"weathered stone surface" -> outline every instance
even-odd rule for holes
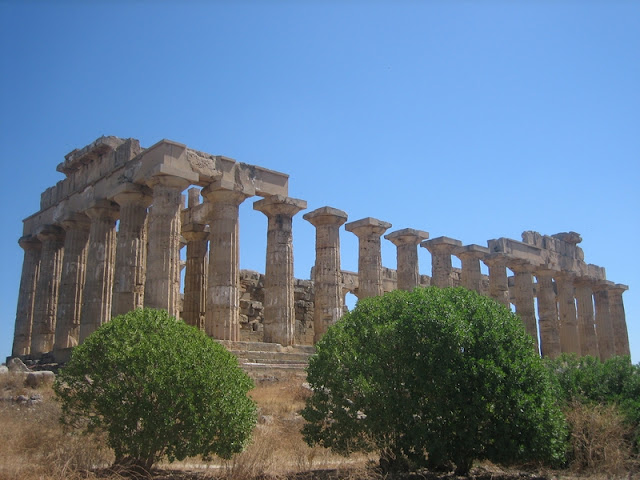
[[[480,262],[489,255],[489,249],[478,245],[468,245],[457,248],[453,252],[461,261],[461,285],[467,288],[482,293],[482,276]]]
[[[31,343],[31,337],[34,315],[35,295],[40,266],[41,246],[41,242],[33,235],[28,235],[20,238],[19,244],[24,250],[24,257],[18,298],[12,355],[26,355],[30,353]]]
[[[453,271],[452,267],[451,256],[456,249],[462,246],[461,241],[442,236],[422,242],[420,246],[425,248],[432,254],[432,273],[431,284],[442,288],[455,286],[452,276]]]
[[[9,360],[7,364],[7,367],[10,372],[15,373],[21,372],[25,373],[30,372],[30,371],[22,361],[20,358],[14,357]]]
[[[429,233],[424,231],[408,228],[388,233],[384,238],[392,242],[397,248],[397,288],[403,290],[411,290],[420,284],[420,278],[417,247],[419,243],[429,238]]]
[[[36,388],[47,385],[52,385],[55,379],[55,374],[50,371],[35,371],[27,374],[25,381],[25,385],[32,388]]]

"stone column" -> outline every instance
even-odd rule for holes
[[[177,176],[167,175],[157,175],[146,181],[152,190],[152,207],[148,215],[148,250],[146,274],[144,293],[144,305],[147,307],[166,310],[172,316],[179,319],[180,292],[180,250],[182,191],[186,189],[190,181]]]
[[[538,351],[538,331],[535,310],[533,275],[534,266],[524,261],[514,260],[509,264],[509,268],[514,272],[514,284],[516,313],[521,319],[527,332],[531,335]]]
[[[112,317],[123,314],[144,306],[144,295],[146,272],[147,238],[146,230],[147,208],[152,200],[146,188],[135,184],[128,184],[112,197],[120,205],[120,218],[117,236],[113,292]]]
[[[359,238],[359,258],[358,260],[359,298],[365,298],[375,296],[379,296],[384,293],[382,279],[381,246],[380,237],[392,224],[370,217],[356,221],[345,225],[345,230],[353,233]]]
[[[116,221],[118,217],[118,205],[108,200],[98,200],[85,212],[91,219],[91,223],[89,235],[89,248],[87,257],[86,278],[83,296],[79,343],[83,342],[87,337],[110,319],[112,304],[112,295],[114,271],[116,238]]]
[[[240,337],[239,330],[239,206],[249,195],[240,191],[229,190],[211,186],[207,186],[200,192],[210,204],[209,217],[210,231],[209,240],[210,246],[207,291],[207,304],[205,320],[205,332],[211,337],[223,340],[238,341]]]
[[[481,271],[480,260],[484,259],[489,253],[488,248],[477,245],[470,245],[460,247],[453,252],[461,261],[461,285],[482,294],[481,289],[482,275]]]
[[[36,288],[40,266],[41,250],[41,243],[35,235],[28,235],[20,238],[18,244],[24,249],[24,256],[17,307],[12,354],[14,356],[21,356],[30,354],[31,344],[31,336],[34,314],[34,303]]]
[[[558,292],[557,293],[560,330],[560,340],[562,352],[576,353],[577,355],[581,355],[575,300],[574,286],[573,285],[574,275],[568,272],[559,272],[555,277]]]
[[[397,289],[411,291],[420,284],[420,277],[419,270],[417,246],[420,242],[429,238],[429,233],[424,231],[407,228],[388,233],[384,238],[392,242],[397,248]]]
[[[274,195],[255,202],[252,208],[265,214],[268,218],[267,243],[264,296],[264,334],[263,341],[269,343],[278,343],[285,346],[293,345],[295,337],[294,271],[293,256],[292,227],[292,219],[295,214],[307,207],[307,201],[276,195]]]
[[[451,256],[456,248],[463,246],[459,240],[452,239],[448,237],[438,237],[433,239],[427,240],[421,243],[420,246],[425,248],[432,254],[432,275],[431,284],[443,288],[453,286],[453,281],[451,276],[452,268]]]
[[[556,296],[554,289],[553,276],[555,272],[550,269],[539,268],[534,271],[537,279],[537,291],[541,354],[545,357],[556,358],[561,354],[560,335],[558,320],[558,314]]]
[[[345,223],[348,218],[346,212],[330,207],[322,207],[306,214],[302,217],[316,227],[316,257],[314,271],[314,286],[315,292],[314,315],[314,342],[318,341],[326,331],[330,325],[334,324],[343,314],[341,290],[340,244],[339,231],[340,226]]]
[[[593,279],[589,277],[577,277],[574,282],[577,307],[577,314],[581,355],[590,355],[598,358],[599,356],[595,326],[592,285]]]
[[[489,294],[491,298],[509,308],[510,308],[510,297],[506,267],[508,259],[504,254],[496,253],[486,255],[483,261],[489,268]]]
[[[630,351],[626,319],[622,295],[629,287],[622,284],[616,284],[608,290],[610,314],[613,330],[613,339],[615,356],[630,356]]]
[[[66,232],[65,238],[62,271],[58,302],[54,349],[54,356],[57,362],[64,362],[69,358],[70,349],[78,345],[86,268],[90,222],[90,218],[83,214],[72,214],[61,221],[62,225]]]
[[[185,282],[183,306],[183,320],[188,324],[196,327],[201,330],[205,330],[207,276],[208,259],[207,252],[209,233],[209,227],[203,224],[189,223],[182,226],[182,234],[186,241],[186,261]],[[189,207],[195,206],[195,199],[191,194],[190,190]]]
[[[613,283],[605,280],[601,280],[596,282],[593,287],[594,295],[596,333],[600,358],[603,362],[615,355],[614,337],[612,320],[610,314],[609,289],[613,287]]]
[[[62,260],[64,252],[64,231],[61,227],[54,225],[44,225],[38,231],[37,236],[42,244],[40,270],[36,290],[30,355],[39,355],[52,351],[54,345],[55,329],[60,280],[62,269]]]

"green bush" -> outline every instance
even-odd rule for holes
[[[109,446],[115,451],[116,466],[148,471],[154,463],[165,457],[170,461],[181,460],[188,456],[216,454],[226,459],[243,450],[250,438],[256,419],[255,403],[246,395],[254,384],[239,367],[235,357],[200,331],[172,318],[163,310],[139,309],[113,319],[88,337],[84,343],[74,349],[70,362],[62,369],[55,382],[54,389],[61,403],[63,423],[90,431],[101,430],[106,432]]]
[[[398,291],[359,301],[355,309],[333,326],[316,346],[317,351],[308,368],[308,379],[313,391],[302,414],[308,422],[302,430],[309,445],[320,444],[346,456],[355,451],[379,451],[381,466],[387,469],[410,469],[425,466],[441,466],[454,463],[458,474],[466,474],[475,458],[505,463],[531,460],[557,462],[563,459],[566,436],[564,417],[556,404],[550,377],[517,316],[492,300],[467,289],[416,288],[413,292]]]

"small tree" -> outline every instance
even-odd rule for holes
[[[55,382],[54,389],[62,405],[62,423],[92,431],[98,429],[106,432],[109,446],[114,449],[117,465],[128,469],[149,471],[154,463],[165,457],[170,461],[181,460],[188,456],[217,454],[225,459],[242,450],[248,442],[256,420],[256,404],[246,395],[253,385],[251,380],[239,367],[235,357],[200,331],[170,316],[163,310],[139,309],[113,319],[88,337],[84,343],[74,349],[70,362],[62,369]]]
[[[563,416],[556,404],[549,375],[517,316],[492,300],[467,289],[416,288],[413,292],[395,291],[385,295],[360,301],[354,310],[333,326],[316,346],[318,354],[309,361],[308,380],[314,391],[301,415],[307,420],[303,433],[308,444],[319,444],[345,455],[355,451],[380,451],[382,467],[401,469],[455,463],[458,475],[467,473],[474,459],[488,459],[502,463],[534,460],[559,461],[563,458],[566,430]]]

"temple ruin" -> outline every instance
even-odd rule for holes
[[[56,169],[67,177],[41,194],[40,210],[24,220],[23,236],[18,241],[24,252],[12,355],[35,360],[49,354],[57,362],[68,360],[71,349],[112,317],[140,307],[162,308],[226,344],[262,342],[282,346],[313,345],[345,312],[345,296],[349,291],[361,299],[396,289],[411,289],[418,285],[461,286],[478,291],[515,310],[545,356],[554,357],[565,351],[606,358],[630,353],[622,295],[628,286],[607,281],[604,268],[585,263],[579,235],[571,231],[550,236],[524,231],[521,241],[504,238],[488,240],[486,247],[444,237],[429,239],[429,233],[409,228],[386,233],[393,225],[370,217],[347,223],[347,213],[329,205],[316,208],[302,216],[316,228],[316,258],[311,280],[293,278],[292,217],[307,208],[307,201],[288,197],[288,175],[223,157],[200,152],[166,139],[144,150],[133,138],[102,137],[86,147],[70,152]],[[268,218],[265,274],[239,269],[238,238],[239,205],[251,197],[261,197],[252,206]],[[342,227],[359,238],[358,273],[340,269],[340,231]],[[381,266],[381,237],[397,246],[397,270]],[[419,275],[418,247],[426,248],[432,256],[432,276]],[[460,259],[461,269],[451,267],[454,256]],[[482,275],[481,262],[488,266],[488,275]],[[181,286],[181,267],[185,270]]]

